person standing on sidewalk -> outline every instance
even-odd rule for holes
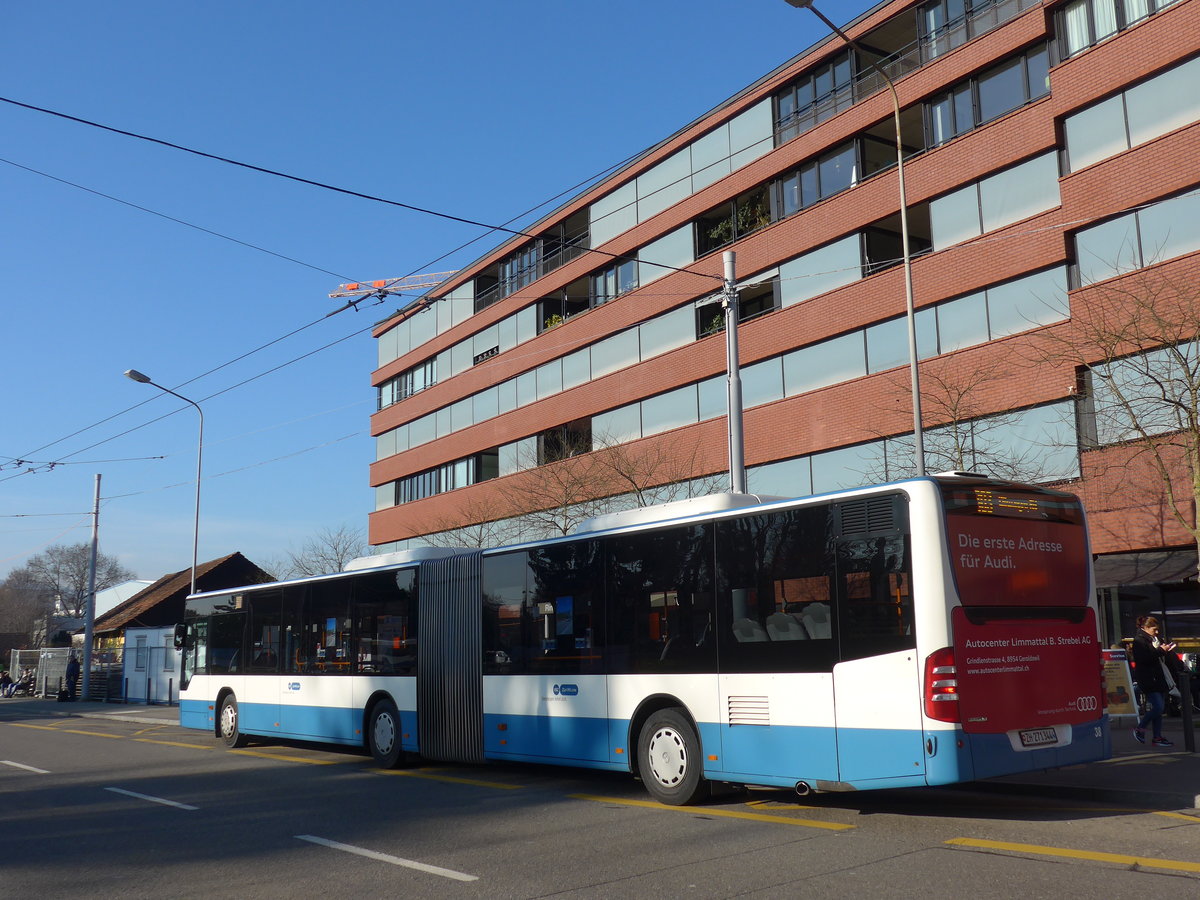
[[[1170,747],[1174,744],[1162,736],[1162,723],[1167,694],[1170,688],[1165,669],[1167,656],[1176,646],[1172,643],[1162,644],[1159,639],[1159,620],[1151,615],[1138,618],[1138,631],[1133,640],[1132,653],[1134,667],[1133,676],[1145,698],[1146,708],[1133,732],[1134,738],[1140,743],[1146,743],[1145,729],[1148,724],[1152,729],[1152,745],[1159,747]]]
[[[74,654],[71,654],[66,665],[66,683],[67,701],[76,701],[77,684],[80,672],[80,665]]]

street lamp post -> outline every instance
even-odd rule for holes
[[[134,369],[125,371],[125,376],[138,383],[148,384],[189,404],[195,408],[199,416],[199,424],[196,472],[195,506],[191,574],[191,593],[196,593],[196,578],[198,543],[202,462],[204,417],[201,407],[195,402],[165,387],[154,382],[146,375]]]
[[[892,100],[895,132],[900,210],[903,267],[906,297],[908,342],[913,414],[914,438],[914,461],[917,476],[925,476],[925,464],[917,344],[910,255],[907,207],[899,99],[894,83],[880,65],[868,54],[861,54],[887,86]],[[790,6],[803,9],[807,8],[815,15],[846,44],[853,49],[859,50],[857,44],[813,5],[813,0],[785,0]]]

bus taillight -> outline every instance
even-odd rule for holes
[[[957,675],[953,649],[949,647],[944,647],[929,655],[925,662],[925,679],[924,709],[927,717],[940,721],[951,722],[960,722]]]

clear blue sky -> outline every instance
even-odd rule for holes
[[[197,417],[192,407],[121,376],[132,367],[203,405],[206,431],[199,554],[202,561],[239,550],[252,559],[282,555],[324,527],[364,527],[374,499],[368,484],[375,348],[368,328],[396,305],[343,312],[230,365],[240,356],[315,321],[338,305],[326,296],[340,282],[461,268],[499,241],[495,236],[438,260],[482,230],[289,182],[0,102],[0,282],[4,303],[0,367],[0,576],[51,544],[88,541],[95,474],[102,474],[101,548],[147,579],[190,566]],[[503,222],[667,136],[824,36],[819,21],[779,0],[551,0],[321,3],[311,1],[65,3],[8,5],[0,96],[241,161],[482,222]],[[842,24],[875,4],[825,0],[824,11]]]

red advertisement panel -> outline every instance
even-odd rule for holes
[[[949,549],[961,602],[966,606],[1081,606],[1087,603],[1088,568],[1090,564],[1083,527],[1075,524],[971,515],[947,515]]]
[[[970,733],[995,733],[1081,723],[1097,719],[1101,714],[1101,658],[1094,611],[1088,608],[1078,623],[1055,620],[1019,619],[990,619],[982,623],[971,622],[965,609],[955,608],[952,617],[960,715],[964,730]]]

